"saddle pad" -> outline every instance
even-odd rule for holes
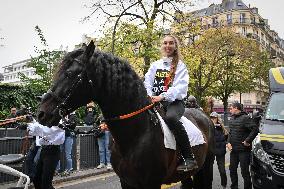
[[[180,120],[185,128],[186,131],[190,142],[190,146],[194,146],[206,143],[205,142],[202,132],[189,120],[186,117],[182,116]],[[171,149],[176,150],[176,141],[174,136],[170,130],[165,122],[159,114],[159,113],[156,112],[159,118],[164,135],[164,141],[165,147]]]

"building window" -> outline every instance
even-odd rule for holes
[[[244,104],[251,104],[251,100],[244,100]]]
[[[240,13],[240,23],[245,23],[245,13]]]
[[[227,24],[232,24],[232,14],[227,14]]]
[[[212,20],[212,25],[213,27],[217,27],[218,25],[218,17],[213,17]]]
[[[242,35],[246,36],[247,34],[247,28],[246,27],[242,27],[242,32],[241,30]]]

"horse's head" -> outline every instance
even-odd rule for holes
[[[95,47],[94,43],[92,41],[88,46],[84,46],[80,49],[72,51],[65,56],[62,61],[59,69],[54,78],[52,86],[48,92],[44,95],[41,101],[39,109],[38,118],[39,122],[44,125],[48,126],[57,125],[60,119],[64,116],[70,113],[78,108],[84,104],[87,104],[91,99],[91,95],[89,90],[82,90],[90,87],[90,82],[88,79],[87,68],[88,62],[94,51]]]

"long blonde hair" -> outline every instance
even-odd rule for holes
[[[162,44],[164,40],[167,37],[171,37],[173,38],[175,43],[175,47],[176,47],[173,53],[172,66],[169,74],[170,76],[170,82],[172,82],[174,80],[175,74],[179,60],[181,59],[181,55],[179,47],[180,45],[179,41],[177,37],[173,35],[167,35],[163,37]],[[162,46],[161,47],[161,53],[163,56],[164,52]]]

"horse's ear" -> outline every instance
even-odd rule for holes
[[[85,50],[87,46],[85,43],[83,43],[81,48]]]
[[[95,46],[93,40],[91,40],[91,41],[87,47],[86,48],[84,54],[86,57],[90,57],[93,53],[95,49]]]

